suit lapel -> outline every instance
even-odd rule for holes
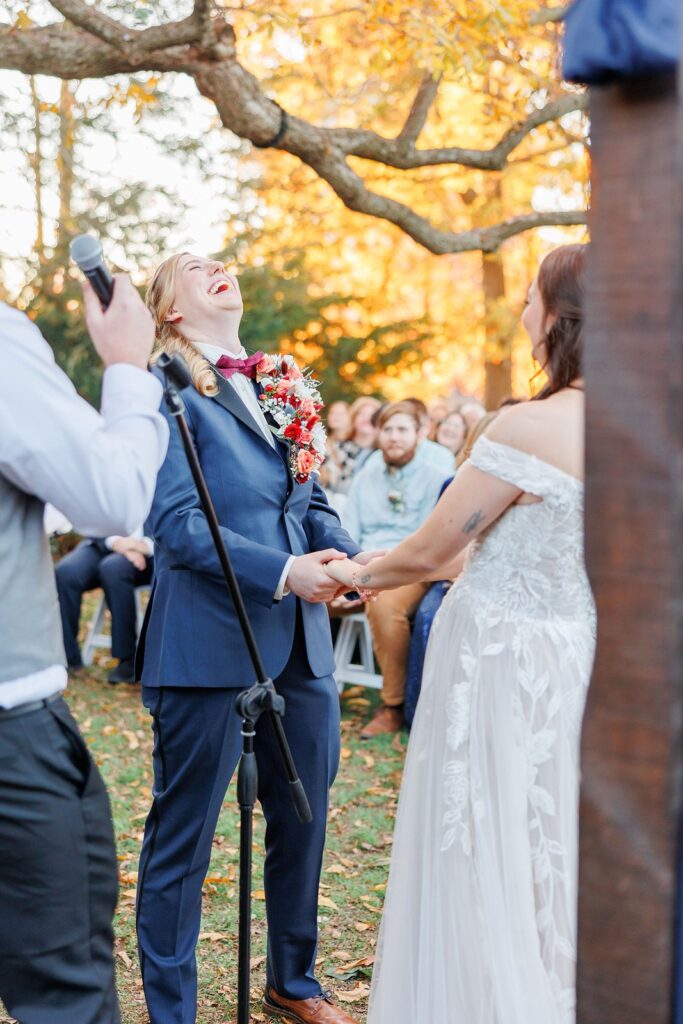
[[[221,375],[215,374],[219,392],[212,398],[241,421],[246,426],[253,431],[260,440],[272,451],[271,447],[264,436],[262,431],[245,405],[242,401],[233,387]]]
[[[289,463],[289,445],[281,442],[274,436],[275,445],[271,446],[266,439],[262,431],[249,411],[234,389],[225,378],[216,373],[218,393],[211,398],[234,415],[257,436],[271,453],[281,458],[286,468],[288,481],[288,495],[292,491],[294,482]],[[260,387],[255,385],[257,395],[261,393]],[[270,423],[270,418],[266,412],[266,418]]]

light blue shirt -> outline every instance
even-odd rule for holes
[[[387,466],[380,452],[374,455],[354,478],[342,516],[343,524],[353,539],[365,550],[391,549],[420,527],[434,508],[444,482],[452,473],[436,467],[424,459],[416,457],[405,466],[397,469]]]
[[[415,455],[415,460],[419,463],[426,463],[445,472],[446,476],[455,475],[456,463],[455,457],[449,449],[438,443],[426,439],[419,445]],[[381,450],[377,449],[365,457],[356,472],[360,473],[361,469],[366,465],[384,462]]]

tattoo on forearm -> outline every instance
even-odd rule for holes
[[[476,530],[485,518],[484,513],[480,510],[471,515],[463,527],[463,533],[470,534]]]
[[[369,583],[369,582],[371,578],[371,573],[367,573],[365,574],[359,578],[359,581],[360,585],[364,586]]]

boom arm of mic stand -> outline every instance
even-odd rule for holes
[[[312,820],[310,806],[296,769],[282,725],[281,716],[284,712],[284,701],[275,691],[272,680],[267,676],[246,610],[240,588],[221,534],[216,514],[184,415],[185,405],[179,392],[191,383],[190,373],[182,357],[177,353],[170,357],[164,352],[156,363],[165,375],[166,386],[164,394],[169,410],[176,420],[185,452],[207,521],[221,566],[238,618],[243,636],[252,660],[258,682],[238,697],[238,708],[243,718],[255,722],[263,711],[268,712],[288,778],[292,797],[299,819],[306,824]]]

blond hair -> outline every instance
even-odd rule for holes
[[[479,437],[483,435],[488,427],[499,414],[499,410],[495,410],[487,413],[472,427],[468,433],[461,449],[456,457],[456,469],[461,467],[463,463],[469,459],[475,444]]]
[[[146,303],[153,316],[155,324],[155,343],[151,361],[155,363],[162,352],[172,355],[178,352],[187,364],[194,386],[199,393],[206,396],[214,396],[219,392],[215,374],[209,362],[182,333],[174,323],[168,322],[166,318],[173,305],[176,287],[176,277],[179,260],[188,253],[180,253],[169,257],[158,266],[147,289]]]

